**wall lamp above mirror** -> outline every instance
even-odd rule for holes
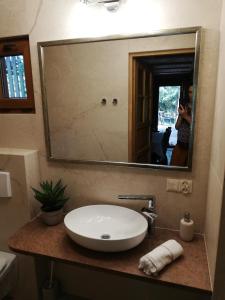
[[[48,159],[52,161],[81,163],[108,164],[136,167],[189,171],[192,167],[196,100],[197,94],[201,27],[163,30],[146,35],[112,36],[96,39],[80,39],[42,42],[38,43],[46,142]]]

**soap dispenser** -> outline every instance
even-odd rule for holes
[[[181,219],[180,224],[180,236],[183,241],[191,241],[193,239],[194,233],[194,222],[191,218],[191,216],[189,212],[185,212],[184,217]]]

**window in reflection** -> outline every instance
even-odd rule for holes
[[[176,121],[178,116],[178,110],[180,94],[181,86],[160,86],[159,89],[159,100],[158,123],[158,131],[163,135],[165,131],[166,133],[164,140],[165,146],[167,145],[166,154],[165,152],[166,157],[166,161],[169,165],[171,161],[172,150],[177,141],[177,131],[175,128]]]

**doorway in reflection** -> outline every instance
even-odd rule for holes
[[[132,91],[133,95],[132,104],[132,115],[131,136],[129,144],[130,153],[129,158],[130,162],[157,164],[160,165],[170,165],[171,157],[173,149],[177,142],[177,132],[175,125],[178,115],[178,107],[188,102],[188,87],[193,83],[194,57],[194,49],[185,49],[185,52],[174,53],[177,51],[164,51],[157,53],[143,53],[133,54],[131,59],[132,65]]]

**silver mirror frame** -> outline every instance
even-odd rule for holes
[[[189,27],[187,28],[183,28],[162,30],[151,32],[147,34],[123,35],[115,35],[98,38],[91,38],[73,39],[52,41],[40,42],[37,43],[38,51],[40,74],[42,97],[43,111],[45,134],[45,138],[47,154],[47,159],[52,162],[70,163],[85,164],[89,164],[110,165],[132,167],[144,168],[169,170],[192,171],[192,163],[194,140],[194,134],[196,111],[196,104],[198,85],[199,58],[200,54],[201,33],[202,29],[201,27]],[[103,161],[87,160],[76,160],[56,158],[52,155],[50,132],[49,123],[47,100],[47,96],[45,83],[44,68],[44,53],[43,48],[48,47],[59,45],[65,45],[83,43],[87,43],[99,41],[119,40],[132,39],[162,36],[177,35],[186,34],[190,34],[195,32],[195,58],[194,63],[193,86],[193,103],[192,110],[194,118],[191,126],[190,135],[190,145],[188,159],[188,163],[186,167],[172,166],[161,165],[151,164],[133,163],[123,162]]]

